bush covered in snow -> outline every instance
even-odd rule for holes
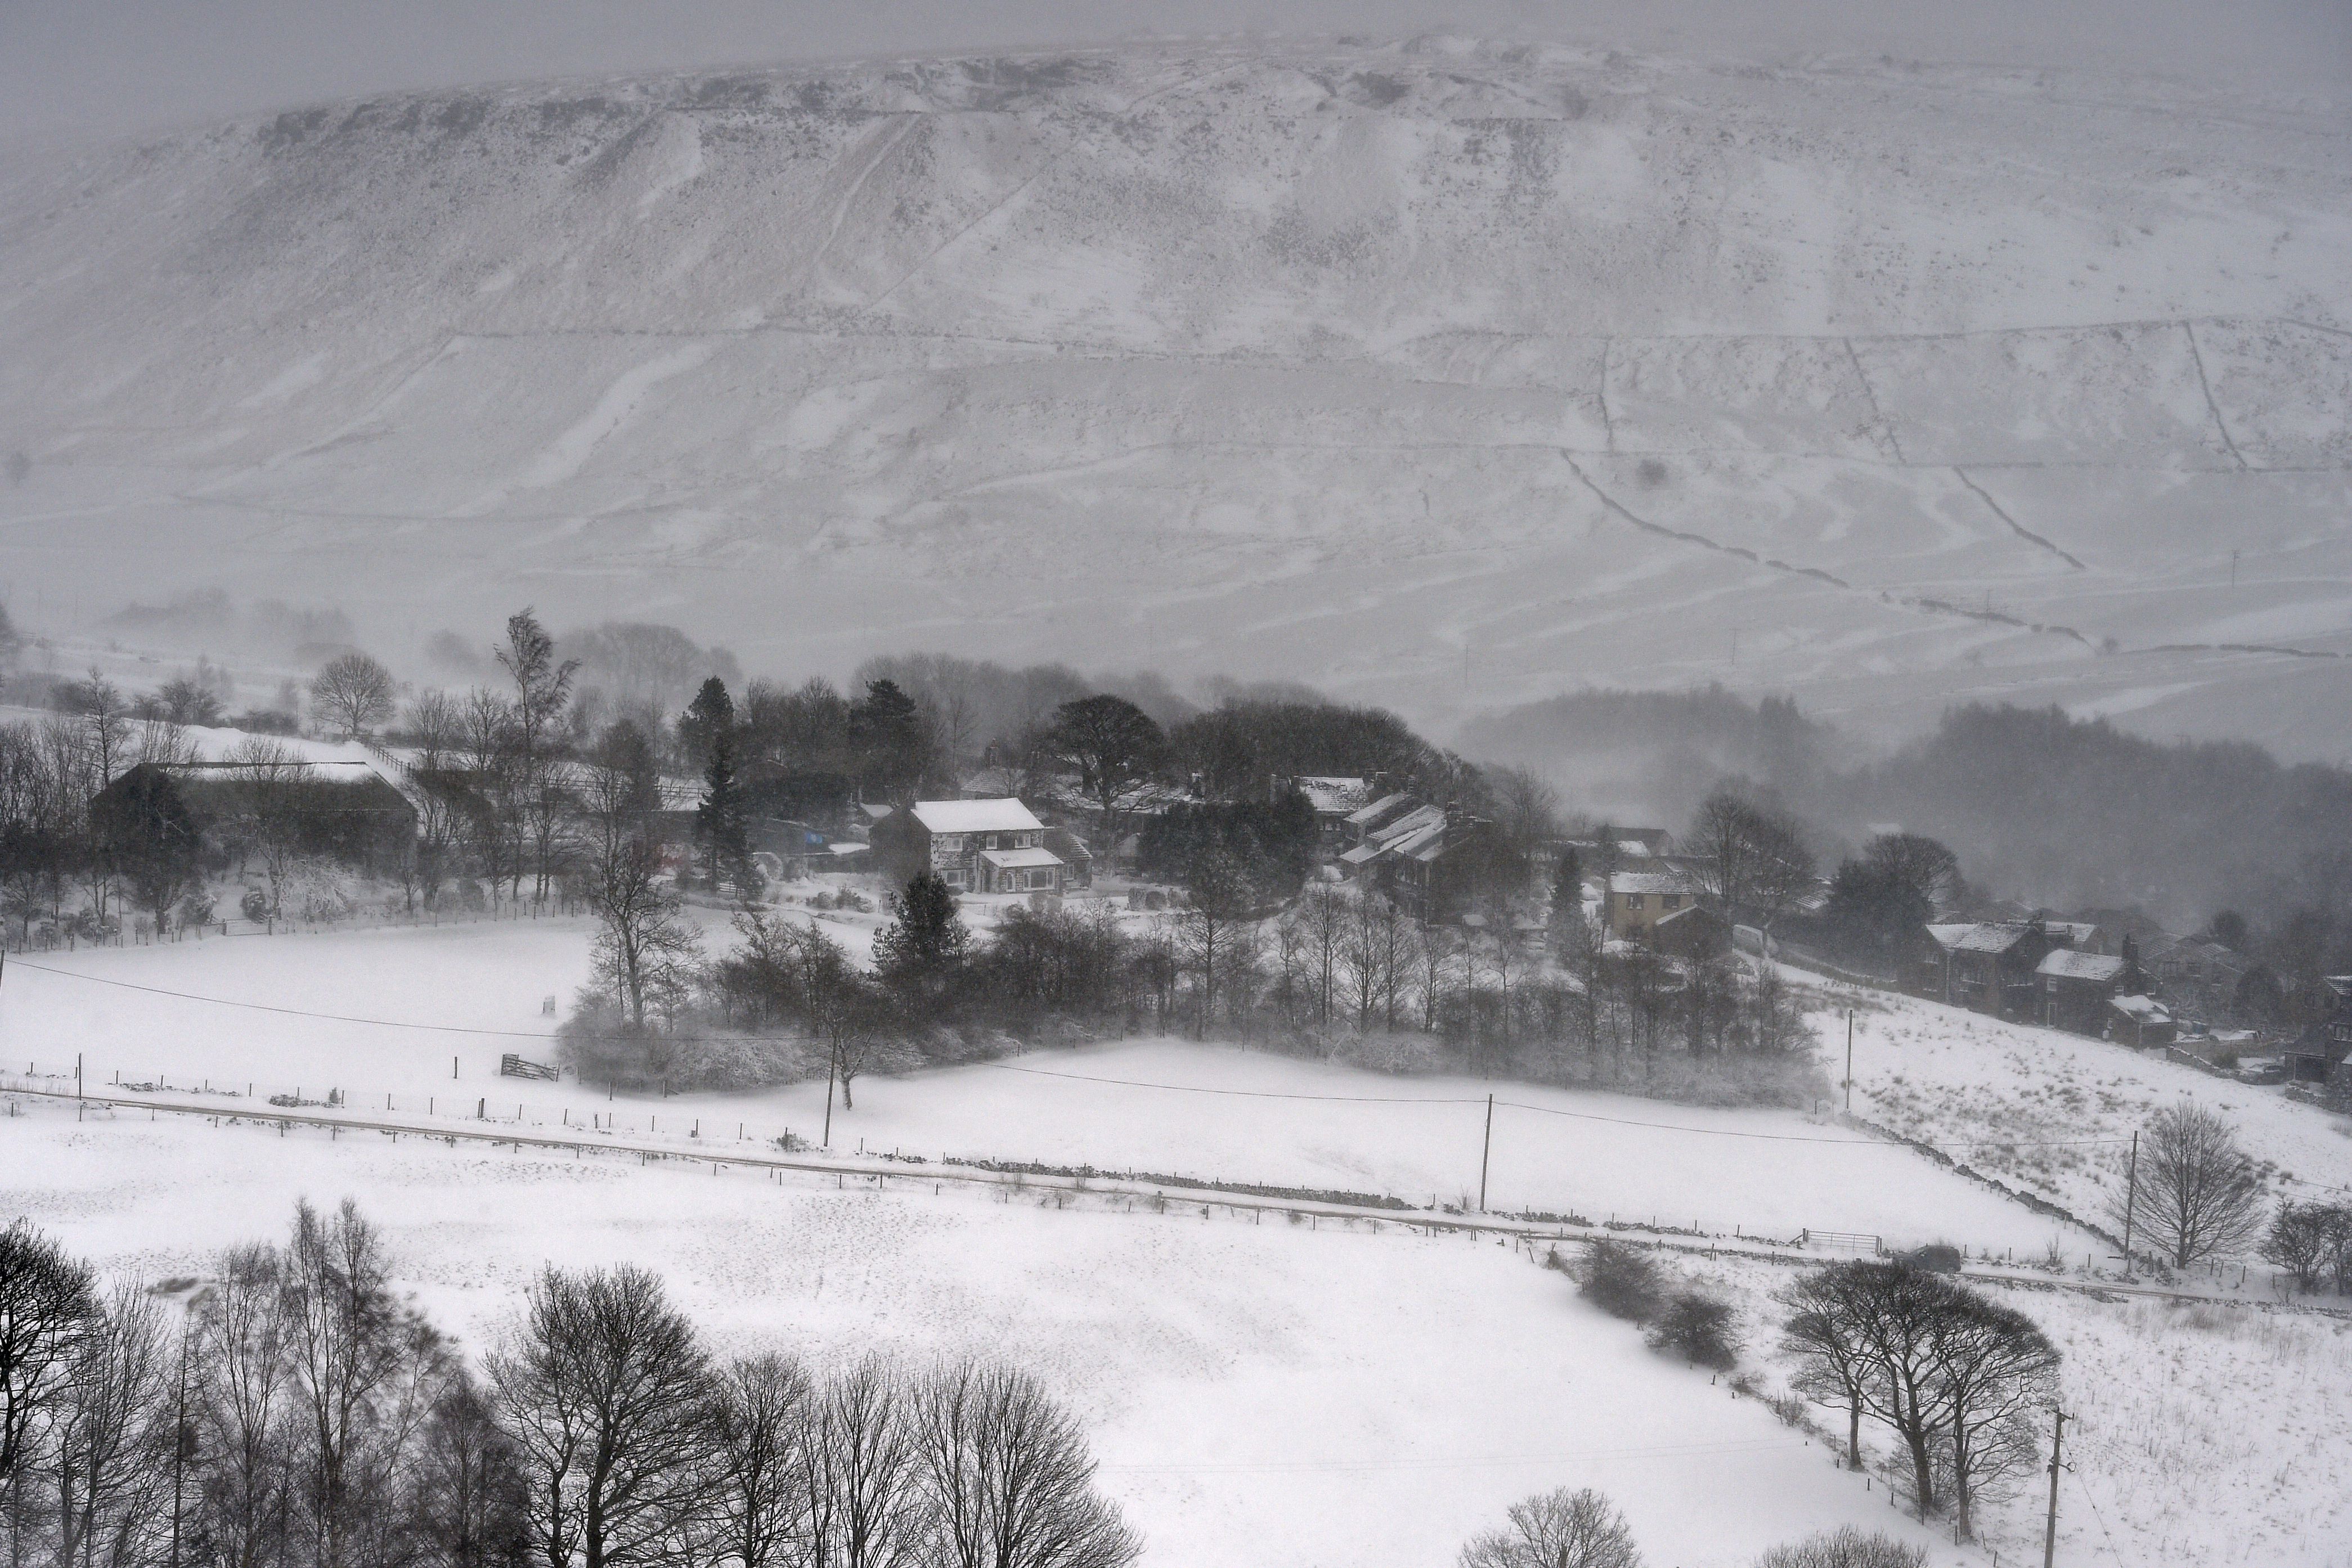
[[[1584,1258],[1573,1271],[1582,1295],[1612,1315],[1635,1322],[1648,1322],[1657,1314],[1664,1300],[1665,1286],[1659,1265],[1651,1254],[1629,1243],[1601,1240],[1591,1243]]]

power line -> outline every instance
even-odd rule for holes
[[[30,964],[20,958],[8,967],[12,969],[20,968],[130,990],[229,1008],[266,1012],[278,1015],[380,1027],[474,1036],[551,1041],[557,1038],[553,1034],[431,1024],[330,1013],[205,996]]]

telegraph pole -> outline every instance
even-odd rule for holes
[[[1481,1213],[1486,1212],[1493,1113],[1495,1102],[1494,1094],[1487,1094],[1484,1136],[1482,1147],[1481,1174],[1478,1207]]]
[[[835,1043],[828,1051],[828,1074],[822,1147],[830,1149],[830,1124],[833,1109],[835,1073],[839,1047]]]
[[[2055,1531],[2058,1504],[2058,1490],[2063,1427],[2067,1418],[2063,1410],[2053,1407],[2054,1427],[2052,1457],[2049,1469],[2051,1485],[2045,1536],[2044,1568],[2053,1568]]]
[[[1846,1023],[1846,1056],[1844,1087],[1844,1112],[1850,1118],[1853,1082],[1853,1055],[1854,1011],[1849,1007]]]
[[[2137,1130],[2133,1133],[2127,1171],[2127,1192],[2123,1260],[2126,1279],[2130,1280],[2132,1271],[2132,1247],[2134,1211],[2136,1207],[2136,1183],[2137,1148],[2138,1134]]]

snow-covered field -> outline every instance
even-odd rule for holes
[[[2038,1256],[2054,1239],[2071,1252],[2093,1243],[1895,1146],[1793,1112],[1708,1110],[1621,1096],[1450,1077],[1397,1077],[1235,1048],[1152,1039],[856,1082],[855,1110],[835,1109],[834,1147],[1017,1159],[1393,1195],[1414,1203],[1475,1203],[1488,1092],[1496,1092],[1488,1206],[1785,1237],[1808,1229],[1879,1234],[1906,1246],[1936,1239]],[[340,1087],[356,1110],[394,1101],[403,1113],[490,1101],[529,1104],[532,1119],[553,1126],[605,1115],[677,1134],[698,1121],[715,1137],[817,1134],[826,1093],[822,1080],[763,1092],[610,1100],[600,1089],[498,1077],[502,1052],[553,1060],[545,997],[565,1008],[586,973],[587,926],[581,921],[526,921],[173,943],[12,959],[0,1008],[0,1058],[68,1067],[79,1050],[88,1081],[226,1085],[318,1098]],[[273,1013],[190,999],[194,996],[295,1010]],[[311,1012],[435,1027],[327,1021]],[[509,1030],[523,1039],[441,1032],[448,1030]]]
[[[2280,1088],[2245,1086],[2129,1048],[2059,1030],[2003,1022],[1931,1001],[1878,992],[1852,991],[1855,1003],[1854,1065],[1856,1113],[1958,1152],[1976,1166],[2097,1221],[2111,1195],[2123,1186],[2127,1140],[2153,1110],[2185,1096],[2221,1110],[2232,1120],[2242,1145],[2273,1175],[2276,1192],[2299,1200],[2343,1201],[2352,1191],[2352,1120],[2287,1101]],[[1843,1014],[1831,1009],[1813,1019],[1835,1055],[1843,1051]]]
[[[430,1144],[124,1116],[80,1123],[53,1104],[0,1123],[0,1210],[27,1215],[111,1268],[145,1280],[194,1275],[221,1244],[277,1230],[300,1195],[325,1204],[352,1193],[386,1228],[421,1305],[478,1349],[536,1268],[632,1261],[662,1270],[676,1294],[730,1352],[773,1344],[821,1355],[881,1346],[917,1359],[971,1353],[1008,1355],[1043,1376],[1092,1427],[1105,1485],[1148,1537],[1150,1563],[1279,1568],[1433,1568],[1518,1497],[1561,1484],[1600,1486],[1623,1507],[1654,1563],[1742,1568],[1766,1545],[1845,1521],[1900,1528],[1875,1497],[1764,1410],[1643,1349],[1636,1331],[1583,1305],[1562,1277],[1496,1243],[1202,1218],[1197,1209],[1039,1209],[1028,1195],[877,1193],[589,1158],[454,1150]]]
[[[364,585],[361,634],[403,666],[443,624],[473,641],[526,601],[560,625],[638,616],[687,622],[767,673],[843,672],[866,653],[906,647],[1304,679],[1445,728],[1472,703],[1513,704],[1591,682],[1800,691],[1811,710],[1909,729],[1957,695],[2062,701],[2148,728],[2260,738],[2295,757],[2331,752],[2352,711],[2345,507],[2352,454],[2352,149],[2340,100],[2210,91],[2150,78],[1816,57],[1767,64],[1443,39],[1345,45],[1255,40],[509,87],[320,107],[0,172],[0,445],[23,458],[0,493],[0,575],[58,622],[197,587],[311,599],[322,580]]]
[[[2061,1563],[2205,1568],[2243,1563],[2336,1568],[2352,1561],[2352,1323],[2337,1317],[2093,1296],[2043,1286],[1979,1281],[1977,1286],[2035,1321],[2063,1353],[2062,1392],[2069,1417],[2057,1559]],[[1790,1278],[1786,1267],[1724,1260],[1686,1270],[1739,1301],[1770,1388],[1786,1376],[1774,1341],[1772,1296]],[[2047,1471],[2018,1482],[1983,1518],[1980,1533],[2004,1563],[2040,1561]],[[1816,1408],[1815,1417],[1843,1438],[1843,1412]],[[1889,1454],[1884,1434],[1864,1427],[1875,1459]]]

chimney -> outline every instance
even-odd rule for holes
[[[1189,795],[1195,800],[1202,799],[1203,791],[1202,775],[1195,771],[1190,775],[1189,783]]]

